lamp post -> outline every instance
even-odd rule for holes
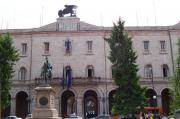
[[[156,95],[153,96],[154,108],[154,117],[156,117],[156,107],[155,109],[156,105],[156,97],[157,99]]]
[[[30,111],[31,98],[29,96],[26,98],[28,105],[28,114],[32,113]]]
[[[103,92],[102,103],[103,101],[103,114],[105,114],[105,96]]]
[[[152,87],[154,91],[154,85],[153,72],[152,67],[149,68],[151,74],[150,74],[152,86]]]
[[[101,90],[102,94],[102,95],[101,99],[103,104],[103,114],[107,113],[105,111],[105,101],[106,101],[104,92]]]
[[[154,80],[152,67],[148,68],[150,69],[151,75],[151,81],[153,90],[154,92]],[[154,115],[156,115],[156,107],[155,109],[156,105],[156,97],[157,99],[156,95],[153,95],[152,99],[153,97],[153,103],[154,111]]]

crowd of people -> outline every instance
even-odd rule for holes
[[[138,114],[136,114],[132,116],[121,116],[123,115],[119,116],[119,119],[168,119],[167,115],[165,114],[155,114],[151,112],[145,112],[147,113],[141,112]]]
[[[166,115],[167,114],[153,114],[152,112],[148,112],[146,113],[140,112],[139,117],[139,119],[168,119]]]

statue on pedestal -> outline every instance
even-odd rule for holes
[[[46,60],[44,63],[43,67],[41,69],[41,76],[42,82],[40,83],[47,85],[48,85],[52,77],[52,67],[50,63],[49,64],[48,59],[46,56],[45,60]]]
[[[41,69],[41,75],[39,84],[41,84],[35,88],[35,106],[32,112],[32,117],[25,119],[62,119],[62,118],[58,116],[58,113],[55,107],[55,92],[51,86],[49,85],[50,81],[52,78],[52,67],[48,60],[47,56],[46,55],[45,61]]]

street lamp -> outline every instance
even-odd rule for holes
[[[103,114],[105,114],[105,97],[102,98],[103,106]]]
[[[151,80],[152,83],[152,87],[154,91],[154,82],[153,75],[153,71],[152,67],[149,67]]]
[[[154,114],[156,117],[156,107],[155,109],[156,105],[156,97],[157,99],[156,95],[153,96],[154,108]]]
[[[101,101],[102,99],[103,107],[103,114],[107,113],[105,111],[105,104],[106,98],[104,93],[101,89],[102,94]]]
[[[149,68],[151,75],[151,79],[153,91],[154,91],[154,80],[152,67]],[[155,115],[156,113],[156,107],[155,109],[156,105],[156,97],[157,99],[156,95],[153,95],[152,99],[153,97],[153,99],[154,113]]]
[[[31,112],[31,104],[33,100],[33,96],[32,98],[30,94],[26,99],[26,100],[28,104],[28,114],[32,113]]]

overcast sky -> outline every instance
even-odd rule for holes
[[[80,20],[91,24],[103,26],[112,26],[113,21],[116,23],[119,17],[126,21],[125,26],[158,26],[162,25],[164,26],[177,24],[180,20],[180,0],[0,0],[0,29],[28,28],[33,28],[48,24],[56,21],[58,17],[58,10],[63,9],[65,4],[74,4],[78,6],[77,11],[76,9],[77,15],[80,19]]]

